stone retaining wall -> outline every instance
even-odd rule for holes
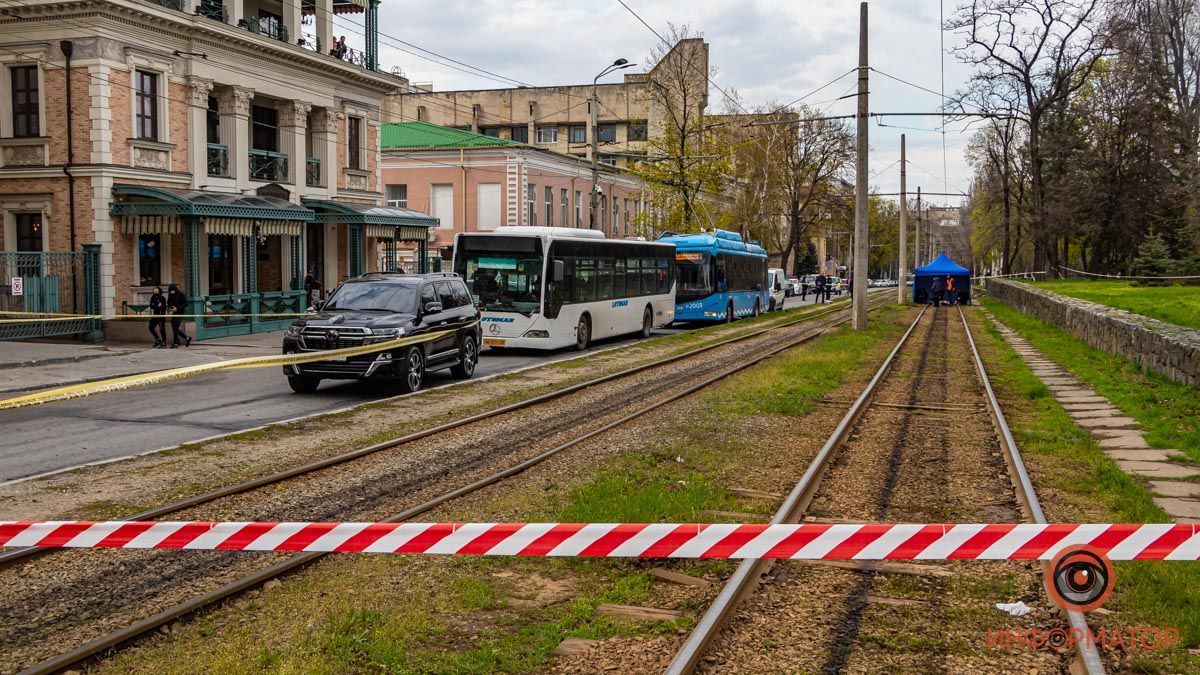
[[[1023,313],[1066,331],[1075,337],[1103,351],[1129,359],[1147,370],[1157,372],[1177,382],[1200,386],[1200,331],[1168,323],[1125,311],[1048,291],[1031,284],[993,279],[987,281],[988,294]]]

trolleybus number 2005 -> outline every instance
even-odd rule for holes
[[[656,242],[608,239],[599,231],[538,227],[501,227],[490,233],[459,233],[455,239],[453,270],[464,279],[482,315],[484,344],[494,348],[522,348],[553,349],[570,346],[583,350],[595,339],[640,332],[647,337],[654,328],[671,324],[675,311],[675,246]]]

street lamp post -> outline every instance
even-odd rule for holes
[[[602,77],[617,70],[632,67],[637,64],[632,64],[623,58],[619,58],[597,75],[593,80],[592,99],[590,105],[591,136],[590,141],[591,153],[591,179],[589,229],[596,229],[596,215],[598,211],[598,138],[597,118],[598,98],[597,92],[598,80]]]

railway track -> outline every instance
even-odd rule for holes
[[[986,501],[994,520],[1046,521],[1016,445],[994,393],[962,309],[923,309],[835,428],[770,522],[794,524],[813,511],[855,520],[906,522],[977,522],[978,508],[957,502],[1010,489],[1016,498],[1010,507]],[[740,564],[675,655],[667,670],[670,675],[735,667],[753,672],[759,665],[776,669],[784,659],[768,654],[757,665],[737,659],[762,650],[762,644],[823,642],[822,653],[807,654],[786,667],[830,673],[863,670],[863,658],[854,660],[867,627],[875,565],[866,562],[854,572],[814,568],[805,571],[773,568],[798,564],[751,559]],[[998,451],[1007,477],[967,476],[973,485],[951,485],[943,475],[987,465],[983,448],[974,448],[975,456],[955,458],[950,453],[960,451],[989,426],[993,449]],[[950,671],[949,656],[931,648],[917,663],[868,661],[867,669]],[[966,390],[948,364],[966,361],[963,342],[949,337],[959,324],[969,350],[978,407],[962,404]],[[764,607],[749,607],[759,599],[754,595],[764,577],[787,578],[790,574],[809,574]],[[1070,671],[1097,675],[1105,670],[1095,647],[1080,641]],[[830,617],[813,616],[797,627],[777,626],[780,608],[815,607],[835,620],[821,624]],[[965,421],[965,429],[957,430],[940,416],[935,424],[917,418],[938,410]],[[1077,612],[1063,612],[1071,627],[1087,629],[1084,616]],[[922,607],[936,619],[942,610],[941,601]],[[913,334],[920,333],[919,345],[911,346]],[[957,353],[945,348],[956,344]]]
[[[555,455],[825,333],[848,320],[848,313],[839,306],[529,399],[299,467],[199,495],[134,515],[132,519],[149,520],[175,513],[190,519],[295,519],[404,521],[519,473]],[[56,672],[84,662],[179,619],[321,558],[321,554],[247,556],[222,552],[103,552],[56,552],[28,549],[4,554],[0,582],[7,589],[0,598],[0,642],[38,657],[0,665],[0,671],[18,664],[26,674]],[[71,648],[45,657],[46,644],[67,645]],[[163,598],[167,584],[192,590]],[[882,295],[871,302],[875,308],[887,303]],[[530,419],[547,421],[531,428]]]

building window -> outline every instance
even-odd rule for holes
[[[258,14],[259,32],[261,34],[279,40],[285,39],[283,31],[283,21],[281,16],[260,9]]]
[[[221,295],[233,293],[234,263],[234,243],[235,237],[231,235],[215,235],[209,234],[208,242],[209,295]]]
[[[417,121],[427,121],[428,119],[426,108],[425,106],[417,106]]]
[[[563,227],[571,227],[568,219],[569,205],[569,191],[564,187],[561,191],[561,201],[560,224]]]
[[[614,155],[605,154],[601,154],[598,159],[598,163],[610,166],[616,166],[617,162],[617,157]]]
[[[536,134],[536,139],[538,144],[553,144],[557,142],[557,134],[558,130],[557,126],[543,126],[537,127]]]
[[[630,233],[630,203],[629,199],[624,199],[623,203],[624,209],[624,233],[627,237]]]
[[[159,234],[140,234],[138,238],[138,252],[139,286],[153,286],[161,284],[161,240]]]
[[[206,116],[207,143],[216,144],[220,144],[220,118],[217,98],[209,95],[208,100]]]
[[[569,133],[569,143],[587,143],[586,130],[586,125],[572,125],[568,127]]]
[[[619,208],[618,197],[612,197],[611,212],[611,225],[612,233],[615,235],[619,234]]]
[[[553,188],[548,185],[545,189],[545,226],[553,226]]]
[[[253,149],[277,152],[279,147],[278,138],[279,134],[278,125],[278,112],[275,108],[255,105],[252,109],[252,145]]]
[[[646,141],[648,137],[648,130],[646,121],[630,121],[627,128],[627,141]]]
[[[523,143],[528,143],[528,126],[513,126],[510,135],[511,140]]]
[[[12,68],[10,72],[11,77],[12,99],[13,137],[36,137],[40,135],[40,119],[38,81],[38,66],[21,66]]]
[[[616,124],[601,124],[597,126],[598,142],[616,142]]]
[[[443,229],[453,229],[455,225],[454,198],[454,189],[453,184],[431,184],[430,215],[439,219],[439,227]]]
[[[157,141],[159,137],[158,90],[158,74],[137,70],[135,74],[136,94],[136,117],[137,139]]]
[[[583,200],[581,191],[575,191],[575,227],[582,227]]]
[[[537,219],[536,196],[537,194],[536,185],[530,183],[527,188],[526,204],[528,225],[533,226],[537,226]]]
[[[362,135],[362,118],[356,117],[348,117],[347,136],[348,160],[348,167],[352,169],[362,169],[361,157]]]
[[[387,206],[392,207],[407,208],[407,184],[391,184],[386,186],[386,202]]]
[[[17,251],[22,252],[43,252],[42,214],[38,211],[33,213],[19,213],[15,214],[16,227]]]
[[[497,127],[487,127],[481,129],[481,133],[486,136],[490,137],[494,137],[498,138],[500,129]]]

